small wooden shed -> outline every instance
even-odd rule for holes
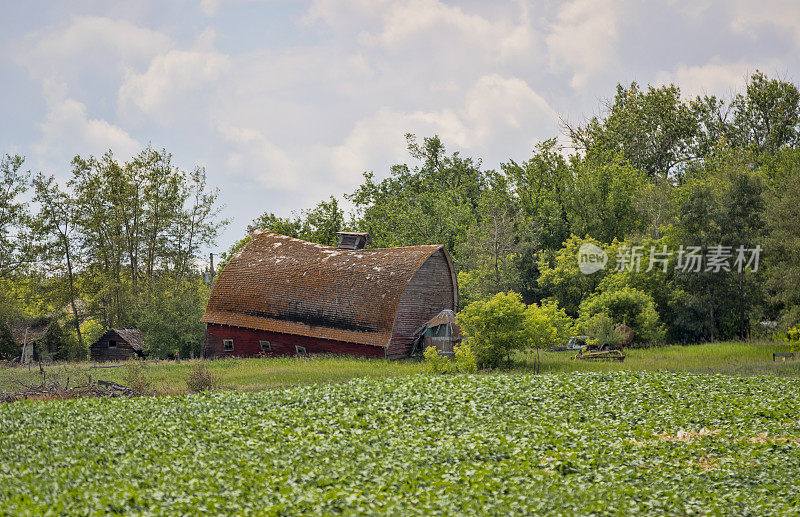
[[[141,332],[137,329],[133,328],[124,328],[122,329],[109,329],[90,346],[90,356],[92,361],[121,361],[139,357],[144,358],[144,343]]]
[[[21,355],[20,359],[22,364],[27,364],[34,360],[35,351],[42,352],[37,346],[37,343],[45,338],[50,327],[54,322],[49,318],[35,318],[21,321],[16,324],[12,328],[12,333],[14,341],[19,347],[21,351]]]
[[[420,353],[429,347],[434,346],[438,350],[441,355],[454,355],[454,348],[462,339],[460,329],[456,321],[456,315],[454,311],[449,309],[444,309],[425,324],[417,333],[417,340],[415,348],[415,353]]]

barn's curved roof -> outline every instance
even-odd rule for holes
[[[441,249],[441,245],[430,245],[376,249],[345,250],[308,242],[273,233],[256,231],[251,241],[230,260],[215,282],[207,309],[201,321],[210,323],[322,338],[383,347],[389,345],[396,311],[402,295],[414,274],[432,254]]]

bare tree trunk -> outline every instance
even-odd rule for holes
[[[82,334],[80,328],[80,319],[78,313],[76,302],[76,294],[74,286],[74,278],[68,239],[66,235],[62,234],[62,239],[65,249],[65,255],[67,263],[68,282],[69,284],[70,302],[74,318],[74,324],[79,344],[80,349],[84,350],[84,344]]]

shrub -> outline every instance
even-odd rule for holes
[[[536,349],[551,346],[558,340],[558,331],[553,324],[548,311],[534,304],[527,307],[525,316],[525,342],[528,347]]]
[[[782,337],[784,341],[785,341],[789,344],[791,352],[800,353],[800,327],[794,327],[789,329],[788,329]]]
[[[202,391],[219,389],[221,382],[220,378],[208,369],[205,362],[201,361],[194,365],[189,375],[186,380],[189,390],[194,393],[204,392]]]
[[[138,322],[143,334],[149,356],[163,358],[172,356],[181,357],[200,357],[205,341],[205,326],[200,321],[208,301],[209,288],[201,282],[185,280],[176,286],[165,280],[152,286],[146,302],[140,310]]]
[[[131,360],[125,367],[125,371],[123,376],[123,380],[126,385],[133,390],[134,394],[138,396],[144,395],[151,392],[151,382],[144,376],[144,364],[139,360]]]
[[[581,272],[578,260],[578,255],[580,248],[583,244],[589,243],[605,249],[612,261],[614,256],[613,249],[590,237],[582,238],[572,234],[559,251],[540,253],[537,263],[540,275],[537,281],[539,286],[554,299],[558,301],[559,306],[565,309],[568,314],[576,316],[579,310],[579,306],[590,293],[594,292],[598,285],[611,269],[611,264],[597,272],[588,275]]]
[[[595,344],[601,347],[606,346],[614,348],[619,347],[624,341],[626,337],[621,331],[617,330],[617,326],[606,313],[600,313],[593,316],[586,321],[582,330],[593,340]]]
[[[634,333],[634,341],[651,343],[663,340],[664,332],[652,297],[642,291],[628,287],[624,287],[618,290],[603,292],[592,296],[583,302],[580,307],[579,326],[586,329],[590,319],[598,314],[605,313],[610,319],[613,325],[624,324],[631,328]]]
[[[463,341],[454,347],[456,367],[460,373],[475,373],[477,370],[477,362],[474,354],[468,341]]]
[[[498,366],[503,359],[510,360],[512,352],[516,350],[547,347],[564,340],[574,331],[571,318],[554,302],[544,304],[540,307],[534,304],[527,306],[523,303],[519,293],[499,293],[489,300],[474,302],[466,307],[457,317],[462,331],[469,337],[471,349],[479,368],[493,368]]]
[[[477,370],[477,363],[476,358],[468,342],[464,341],[454,347],[455,357],[442,356],[434,346],[430,346],[425,349],[423,354],[427,369],[431,373],[437,374],[456,373],[475,373]]]
[[[435,346],[430,346],[425,349],[423,354],[427,368],[430,373],[439,374],[450,373],[456,370],[448,357],[441,355]]]
[[[5,360],[10,360],[20,356],[21,354],[21,348],[15,341],[10,326],[0,318],[0,359]]]
[[[478,367],[497,367],[503,359],[510,360],[512,351],[523,348],[527,342],[526,331],[526,305],[522,302],[521,295],[513,292],[505,293],[500,292],[487,301],[477,301],[470,304],[458,314],[457,321],[462,331],[469,337],[471,349],[475,356]]]
[[[549,322],[555,329],[555,341],[561,344],[565,344],[567,340],[575,334],[575,323],[559,305],[555,300],[541,302],[540,309]]]

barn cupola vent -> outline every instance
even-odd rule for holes
[[[338,249],[357,250],[363,249],[368,245],[372,243],[369,233],[347,232],[337,232],[339,239],[337,247]]]

